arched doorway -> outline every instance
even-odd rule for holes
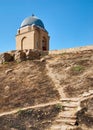
[[[43,37],[42,44],[42,50],[45,51],[47,50],[47,41],[45,37]]]
[[[24,44],[26,39],[26,37],[23,37],[21,41],[21,50],[25,49],[24,48]]]

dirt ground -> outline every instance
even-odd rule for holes
[[[93,50],[86,50],[82,51],[81,51],[74,53],[67,53],[48,55],[44,57],[43,56],[44,60],[38,60],[24,61],[20,63],[15,62],[11,62],[2,64],[0,64],[0,113],[12,111],[16,109],[20,109],[17,113],[13,114],[0,116],[0,130],[53,130],[55,129],[50,129],[53,124],[54,120],[56,120],[60,111],[61,106],[50,105],[45,107],[39,108],[35,108],[22,111],[21,108],[38,105],[39,104],[50,103],[56,101],[60,101],[60,99],[77,99],[79,98],[84,96],[84,101],[80,101],[80,106],[76,106],[81,108],[79,109],[75,109],[76,111],[76,119],[78,126],[75,128],[66,130],[92,130],[93,128],[93,97],[92,99],[91,94],[93,91]],[[69,100],[67,103],[71,105]],[[87,97],[88,94],[90,94],[90,97]],[[84,95],[84,94],[86,95],[85,98]],[[64,130],[66,129],[61,129]]]

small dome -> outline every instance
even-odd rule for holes
[[[25,26],[31,25],[29,26],[35,25],[40,27],[44,29],[45,29],[43,22],[38,18],[35,16],[32,16],[25,18],[21,24],[21,28]]]

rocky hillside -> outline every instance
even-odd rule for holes
[[[0,74],[0,130],[93,130],[93,49],[88,49],[90,50],[85,50],[81,51],[65,53],[55,54],[49,54],[44,56],[41,52],[37,53],[33,57],[29,58],[29,54],[28,51],[22,52],[15,52],[17,53],[11,52],[11,55],[3,54],[1,55]],[[7,57],[11,60],[6,61]]]

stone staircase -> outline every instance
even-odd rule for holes
[[[62,106],[62,110],[61,111],[57,117],[54,121],[52,127],[49,129],[47,130],[71,130],[76,127],[77,127],[76,119],[76,115],[75,115],[78,109],[79,109],[79,105],[78,98],[65,98],[60,100]]]
[[[81,108],[80,107],[80,102],[86,99],[91,98],[93,97],[93,90],[89,90],[91,91],[84,93],[81,97],[77,98],[66,98],[60,99],[60,104],[62,107],[62,109],[59,114],[54,121],[50,129],[46,129],[49,130],[73,130],[78,127],[78,124],[76,114]]]

